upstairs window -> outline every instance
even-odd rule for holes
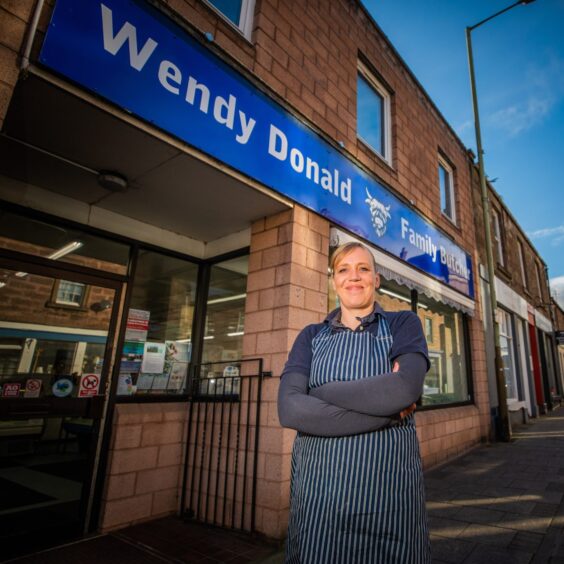
[[[438,168],[441,206],[442,213],[450,219],[454,223],[456,223],[455,194],[454,193],[454,176],[452,167],[448,164],[446,160],[439,156]]]
[[[528,285],[527,282],[526,271],[525,267],[524,252],[522,243],[518,239],[518,251],[520,267],[521,275],[524,289],[525,288],[526,289]]]
[[[386,89],[368,70],[364,65],[360,64],[357,79],[357,134],[359,138],[386,161],[391,165],[391,121],[390,116],[391,98],[390,94]]]
[[[494,240],[497,250],[498,259],[498,263],[502,266],[504,266],[504,258],[502,237],[501,230],[501,220],[498,212],[492,207],[493,223],[493,234]]]
[[[247,39],[251,39],[252,26],[255,4],[255,0],[207,0],[207,3],[214,7],[217,11],[240,30]]]
[[[536,280],[537,278],[538,293],[541,300],[542,301],[544,296],[543,293],[543,288],[541,282],[540,268],[537,262],[535,262]]]

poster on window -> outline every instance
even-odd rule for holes
[[[163,373],[164,369],[166,348],[166,344],[158,342],[145,342],[144,344],[143,359],[141,365],[141,372],[154,374]]]
[[[171,366],[167,388],[169,390],[179,391],[183,389],[185,380],[187,374],[188,366],[188,362],[173,362]]]
[[[129,309],[126,327],[125,341],[146,341],[148,332],[150,316],[150,311],[135,309]]]
[[[169,378],[169,373],[160,373],[158,374],[153,374],[154,377],[151,389],[153,391],[163,391],[167,389]]]
[[[127,372],[136,373],[140,371],[144,352],[144,342],[126,341],[124,344],[122,354],[120,369],[121,372]]]
[[[150,374],[142,373],[138,375],[137,384],[137,390],[150,390],[152,387],[155,374]]]

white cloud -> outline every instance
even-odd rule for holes
[[[560,307],[564,309],[564,276],[559,276],[551,279],[550,280],[551,293],[560,306]]]
[[[564,224],[556,227],[540,229],[532,232],[528,232],[527,235],[532,239],[550,238],[552,246],[556,246],[564,242]]]
[[[530,98],[527,102],[510,106],[494,113],[490,118],[490,123],[494,126],[504,130],[513,137],[524,131],[533,127],[544,120],[545,116],[550,112],[555,102],[554,97],[549,96],[545,98]]]
[[[488,121],[492,126],[502,130],[513,137],[531,128],[544,121],[558,102],[564,95],[564,61],[552,53],[547,53],[547,62],[543,67],[533,66],[528,68],[523,83],[526,87],[523,100],[513,102],[503,108],[496,111],[489,116]]]
[[[455,127],[455,129],[456,133],[460,136],[467,131],[474,128],[474,121],[472,120],[468,120]]]

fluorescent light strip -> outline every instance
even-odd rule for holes
[[[236,331],[238,332],[233,332],[227,333],[227,336],[231,337],[240,336],[244,335],[244,331]]]
[[[72,242],[64,246],[47,256],[47,258],[54,260],[58,259],[77,250],[83,246],[83,242],[79,241],[72,241]]]
[[[236,295],[219,298],[211,299],[213,300],[208,300],[207,303],[209,305],[226,302],[231,301],[240,300],[246,298],[247,293],[242,293],[244,294],[238,294]]]
[[[206,340],[210,340],[215,338],[214,335],[207,335],[209,336],[204,336],[203,339]]]

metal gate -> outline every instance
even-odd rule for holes
[[[262,359],[243,360],[208,363],[195,366],[191,383],[191,398],[182,501],[185,515],[196,520],[215,525],[253,532],[255,528],[255,518],[257,471],[257,458],[259,435],[262,380],[264,376]]]

